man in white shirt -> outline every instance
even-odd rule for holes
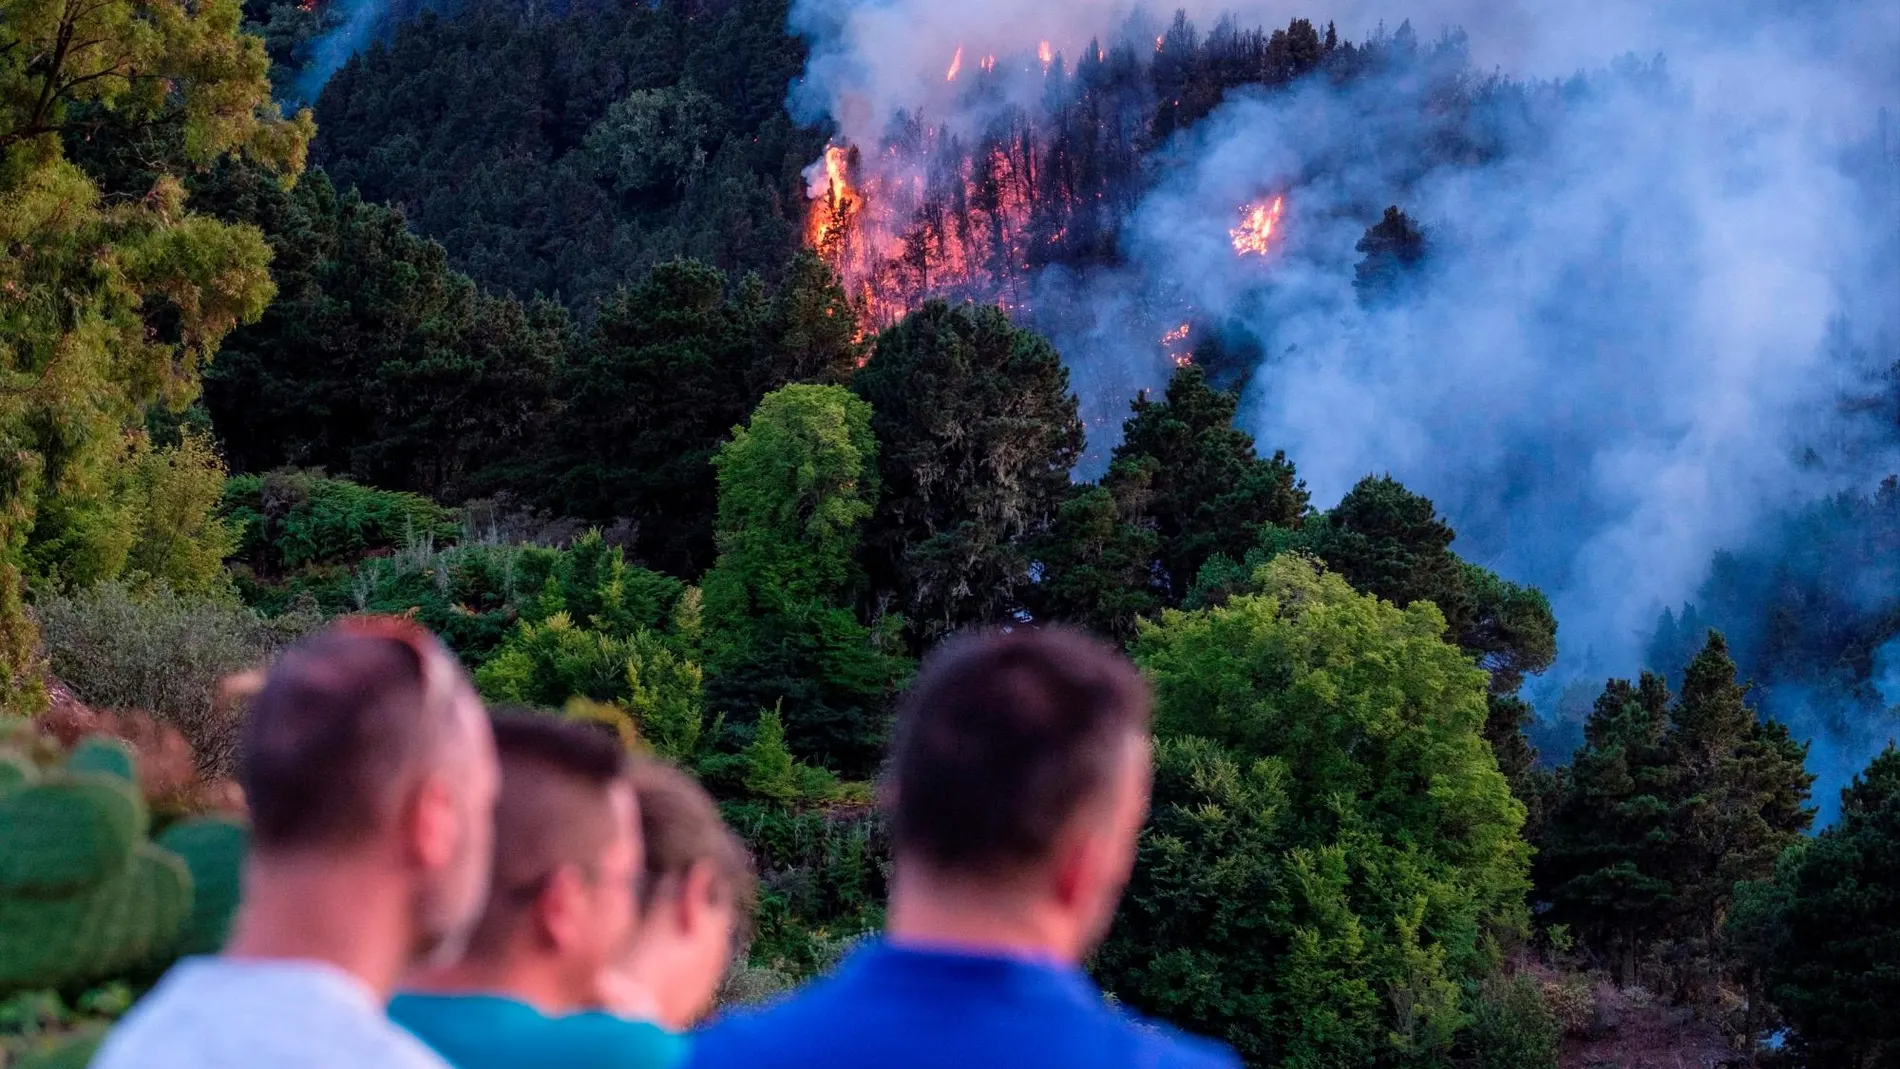
[[[444,1061],[388,1021],[383,1009],[400,975],[415,964],[454,958],[484,903],[491,861],[497,773],[494,743],[482,705],[461,668],[435,638],[406,620],[355,617],[296,645],[274,666],[251,705],[242,741],[242,776],[253,829],[242,900],[223,954],[178,963],[109,1035],[93,1069],[446,1069]]]

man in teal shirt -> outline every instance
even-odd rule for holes
[[[600,1013],[603,977],[629,939],[633,923],[635,884],[643,863],[637,806],[626,755],[615,738],[582,723],[530,714],[497,719],[494,732],[502,780],[495,815],[495,858],[487,905],[459,961],[413,976],[389,1007],[389,1014],[458,1069],[511,1069],[531,1065],[563,1066],[567,1069],[670,1069],[685,1059],[685,1040],[656,1025]]]

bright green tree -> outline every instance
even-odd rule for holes
[[[1030,539],[1051,521],[1070,490],[1069,472],[1081,452],[1083,433],[1068,375],[1055,351],[1042,336],[1015,327],[1001,309],[930,301],[878,337],[872,361],[852,379],[852,390],[873,408],[883,495],[865,533],[865,555],[874,594],[907,614],[915,639],[925,643],[963,626],[1001,621],[1017,606],[1030,571]]]
[[[1724,937],[1739,948],[1767,994],[1795,1030],[1793,1048],[1815,1069],[1866,1069],[1900,1061],[1900,1020],[1893,1011],[1900,1002],[1900,750],[1890,744],[1843,792],[1839,822],[1783,853],[1772,880],[1741,886]]]
[[[1158,746],[1154,811],[1117,928],[1099,959],[1104,982],[1129,1002],[1233,1043],[1252,1065],[1441,1064],[1465,1021],[1460,986],[1484,976],[1495,962],[1495,936],[1522,928],[1529,851],[1519,832],[1524,817],[1481,734],[1486,708],[1484,675],[1442,638],[1443,618],[1427,603],[1402,610],[1357,591],[1298,555],[1284,555],[1264,567],[1254,592],[1193,613],[1170,610],[1142,627],[1133,654],[1155,685]]]
[[[714,459],[719,481],[718,561],[704,578],[704,618],[714,706],[737,716],[782,708],[784,733],[793,749],[851,775],[869,771],[881,740],[884,704],[902,673],[902,661],[884,651],[878,636],[854,614],[863,580],[855,559],[860,531],[877,498],[877,449],[870,407],[839,386],[791,385],[771,393]]]
[[[41,504],[65,495],[99,496],[126,428],[137,425],[153,399],[182,404],[196,391],[197,371],[235,324],[257,318],[272,295],[267,248],[255,228],[227,225],[190,210],[178,172],[163,168],[131,196],[109,198],[71,158],[83,142],[162,124],[177,129],[185,164],[202,165],[235,151],[251,155],[289,178],[299,172],[312,126],[307,113],[285,122],[270,99],[263,43],[241,32],[238,0],[104,0],[3,0],[0,4],[0,245],[9,251],[0,261],[0,483],[0,702],[32,703],[38,694],[32,663],[33,631],[22,604],[22,561]]]

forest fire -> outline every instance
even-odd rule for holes
[[[822,159],[822,183],[815,174],[808,194],[815,202],[808,219],[807,242],[813,249],[822,250],[827,246],[827,239],[844,226],[856,198],[847,178],[848,148],[832,144],[825,149]]]
[[[946,81],[955,81],[961,68],[963,55],[963,48],[960,44],[955,50],[946,77]]]
[[[1053,57],[1051,45],[1047,40],[1039,42],[1038,49],[1038,58],[1045,71],[1050,67],[1053,61]]]
[[[1190,323],[1181,323],[1164,334],[1161,340],[1164,354],[1168,356],[1175,367],[1185,367],[1193,364],[1193,352],[1187,348],[1191,327]]]
[[[1276,225],[1282,216],[1283,198],[1275,197],[1270,201],[1262,200],[1241,207],[1242,223],[1229,231],[1233,247],[1238,255],[1265,255],[1269,250]]]

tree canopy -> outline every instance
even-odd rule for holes
[[[196,393],[198,370],[237,323],[257,319],[272,297],[268,247],[255,227],[226,224],[191,209],[183,182],[184,167],[243,152],[290,181],[300,171],[312,124],[307,113],[285,121],[271,101],[262,42],[240,31],[237,0],[107,0],[7,0],[0,8],[0,245],[10,251],[0,262],[0,436],[7,446],[0,470],[0,700],[32,702],[37,688],[31,669],[34,631],[23,610],[23,563],[43,503],[103,499],[126,431],[142,424],[146,405],[158,400],[180,407]],[[159,163],[153,179],[132,198],[106,198],[94,178],[73,161],[71,148],[93,139],[110,141],[155,124],[176,130],[183,158]]]
[[[879,336],[872,359],[853,379],[851,390],[871,405],[884,499],[866,529],[864,551],[873,597],[905,615],[914,640],[932,640],[964,625],[1000,622],[1016,607],[1030,570],[1028,538],[1044,530],[1069,492],[1069,473],[1082,449],[1083,433],[1066,369],[1046,339],[1014,326],[1000,309],[931,301]]]
[[[1132,651],[1155,685],[1158,746],[1155,802],[1134,884],[1098,969],[1109,987],[1131,1003],[1229,1040],[1253,1064],[1435,1064],[1465,1022],[1459,985],[1488,971],[1500,932],[1521,929],[1529,850],[1519,833],[1524,817],[1482,736],[1485,676],[1444,639],[1441,614],[1424,602],[1403,610],[1364,594],[1294,555],[1263,566],[1254,592],[1193,612],[1170,610],[1142,628]]]

